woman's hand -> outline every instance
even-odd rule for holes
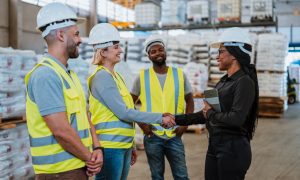
[[[202,101],[204,102],[204,108],[202,110],[203,114],[206,119],[208,118],[207,115],[207,111],[213,108],[211,107],[213,106],[209,105],[206,101]]]

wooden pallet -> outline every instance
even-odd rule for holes
[[[273,118],[278,118],[282,117],[282,116],[284,112],[284,103],[285,97],[259,97],[259,115],[260,117]]]
[[[283,116],[283,113],[279,113],[265,112],[259,112],[259,117],[272,118],[279,118]]]
[[[21,123],[26,122],[26,116],[24,115],[25,116],[10,118],[4,118],[0,117],[0,129],[6,129],[15,128],[18,123]]]

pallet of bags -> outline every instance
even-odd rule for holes
[[[88,97],[87,78],[88,80],[89,74],[89,62],[85,60],[79,56],[78,58],[74,59],[70,59],[68,62],[68,68],[74,72],[75,72],[79,79],[83,88],[86,98]]]
[[[30,149],[29,138],[27,129],[26,124],[22,123],[24,124],[19,124],[16,128],[0,130],[0,179],[28,179],[34,177],[34,172],[32,166],[32,162],[30,153]]]
[[[0,48],[0,85],[1,83],[0,90],[0,117],[3,118],[19,117],[25,115],[25,91],[24,78],[27,73],[36,65],[37,59],[36,55],[33,51],[21,50],[16,50],[9,48]]]
[[[144,49],[143,45],[144,39],[142,38],[129,38],[131,39],[127,39],[127,55],[126,60],[135,61],[139,62],[143,60],[142,58],[144,54]],[[147,61],[146,59],[145,61]]]
[[[287,57],[288,47],[288,42],[287,38],[283,35],[278,33],[264,33],[266,34],[262,34],[258,35],[257,53],[256,60],[256,66],[257,70],[261,70],[278,71],[285,72],[287,69],[287,65],[285,61],[286,55]]]
[[[198,64],[194,62],[189,62],[189,63],[185,65],[183,69],[185,74],[187,77],[192,87],[192,90],[193,94],[202,94],[207,87],[208,75],[207,66],[206,66],[203,64]]]

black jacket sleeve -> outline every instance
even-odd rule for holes
[[[206,120],[202,112],[203,111],[198,111],[200,112],[188,114],[178,115],[175,116],[175,120],[176,124],[182,126],[186,126],[194,124],[205,124],[206,122]]]

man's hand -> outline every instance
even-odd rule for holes
[[[176,125],[175,120],[175,118],[172,114],[168,113],[164,113],[163,116],[162,125],[161,123],[162,127],[167,128],[168,128],[172,127]]]
[[[132,150],[131,163],[130,163],[132,167],[135,163],[136,163],[138,155],[137,156],[137,152],[136,148],[133,148]]]
[[[177,127],[173,132],[174,134],[175,132],[177,137],[181,137],[186,130],[187,130],[188,126],[180,126],[182,127]]]
[[[139,127],[141,128],[145,135],[149,137],[153,135],[153,133],[151,127],[153,125],[149,125],[144,123],[138,123]]]
[[[204,101],[203,100],[204,104],[204,108],[202,110],[204,116],[207,120],[207,111],[211,109],[212,109],[211,105],[208,104],[208,102]]]
[[[102,167],[103,163],[103,157],[102,150],[100,149],[96,149],[98,150],[93,151],[91,157],[91,159],[90,160],[86,162],[87,170],[87,175],[89,176],[93,176],[98,173],[99,173]]]

